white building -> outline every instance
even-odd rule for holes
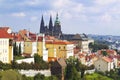
[[[70,56],[74,56],[74,44],[67,44],[66,47],[67,52],[66,55],[68,59]]]
[[[4,27],[6,28],[3,27],[1,28],[0,29],[0,61],[2,61],[4,63],[11,63],[11,62],[13,59],[13,50],[12,41],[12,37],[9,33],[12,31],[7,27],[8,28]]]
[[[101,72],[110,71],[111,69],[115,69],[114,68],[113,60],[107,57],[100,57],[96,62],[95,60],[94,66],[95,64],[95,69],[98,71],[103,71]]]

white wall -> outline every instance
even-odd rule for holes
[[[31,56],[34,56],[35,53],[37,53],[37,42],[35,41],[36,42],[32,42],[32,52]]]
[[[88,44],[89,45],[88,41],[82,41],[82,51],[86,52],[90,51],[89,50]]]
[[[25,74],[24,75],[34,77],[36,74],[40,73],[46,76],[51,76],[51,74],[50,70],[19,70],[20,74],[23,74],[21,75]]]
[[[71,57],[69,56],[74,56],[74,44],[67,44],[66,48],[67,52],[67,58]]]
[[[34,58],[28,58],[24,59],[16,60],[16,62],[20,64],[20,63],[24,62],[29,63],[33,62],[34,64]]]
[[[16,45],[19,47],[20,42],[21,44],[21,53],[25,52],[24,51],[24,41],[16,41]]]
[[[9,39],[7,38],[0,38],[0,61],[2,61],[4,63],[9,63]]]
[[[108,63],[101,59],[100,59],[96,61],[95,60],[94,66],[95,64],[95,69],[97,69],[97,71],[104,71],[102,72],[108,71]]]

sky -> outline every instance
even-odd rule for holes
[[[12,31],[16,32],[22,29],[27,29],[33,32],[37,33],[39,32],[41,17],[43,15],[45,23],[45,25],[48,25],[50,16],[51,15],[54,23],[56,16],[57,12],[58,13],[61,24],[62,32],[65,33],[70,34],[83,33],[90,34],[109,35],[120,35],[120,0],[0,0],[0,26],[2,27],[7,26],[11,28],[12,30]]]

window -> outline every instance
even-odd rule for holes
[[[60,49],[61,49],[60,45],[59,48]]]
[[[36,50],[39,51],[39,49]]]
[[[65,50],[65,45],[64,48]]]
[[[29,47],[29,44],[27,44],[27,47]]]

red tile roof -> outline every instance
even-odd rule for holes
[[[0,38],[12,38],[12,35],[7,32],[6,30],[2,29],[0,29]]]
[[[11,28],[7,27],[0,27],[0,29],[7,31],[7,30]]]
[[[63,45],[70,44],[74,44],[72,42],[66,41],[56,40],[58,41],[53,40],[55,41],[49,41],[51,40],[48,41],[47,39],[46,44],[58,44]]]
[[[115,50],[107,49],[101,49],[103,50],[99,50],[98,53],[99,55],[100,53],[101,55],[102,51],[106,51],[108,54],[109,55],[117,55],[116,51]]]
[[[107,62],[112,62],[112,59],[107,57],[102,57],[103,60]]]

